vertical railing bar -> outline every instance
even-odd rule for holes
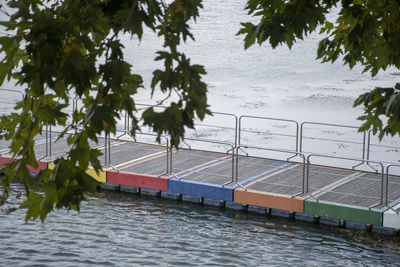
[[[238,139],[237,141],[238,137],[238,118],[235,114],[235,147],[237,147],[238,143]]]
[[[367,152],[366,159],[369,160],[370,153],[371,137],[371,131],[373,130],[369,130],[368,133],[367,149]]]
[[[381,178],[381,191],[380,200],[380,204],[383,204],[384,187],[384,168],[382,164],[381,165],[381,173],[382,171]]]
[[[236,183],[238,183],[238,179],[239,165],[239,153],[240,145],[238,145],[236,149],[236,167],[235,165],[236,169],[235,182]]]
[[[302,167],[303,171],[303,175],[302,188],[302,194],[306,193],[305,192],[305,177],[306,179],[305,174],[306,168],[305,164],[306,166],[305,157],[305,156],[301,154],[302,155],[303,163],[303,169]]]
[[[111,140],[110,133],[108,133],[108,165],[111,166],[112,166],[111,155]]]
[[[129,135],[130,127],[130,119],[128,115],[127,117],[127,121],[126,122],[127,126],[127,130],[126,130]]]
[[[107,132],[105,132],[105,154],[104,152],[105,166],[109,165],[108,164],[107,153]]]
[[[310,160],[310,156],[311,156],[310,154],[307,158],[307,162],[306,175],[306,188],[305,193],[308,194],[309,192],[309,172]]]
[[[45,155],[44,157],[46,157],[48,156],[48,126],[47,124],[45,128],[46,129],[45,140],[46,138],[45,146],[46,144]]]
[[[125,111],[124,122],[124,130],[125,132],[128,131],[127,122],[127,111]]]
[[[304,122],[302,122],[300,128],[300,141],[299,148],[299,152],[302,153],[303,145],[303,130]]]
[[[384,204],[392,210],[398,214],[399,214],[399,211],[394,209],[394,207],[393,206],[389,206],[388,204],[389,186],[389,178],[390,168],[393,167],[400,167],[400,165],[398,164],[389,164],[386,168],[386,186],[385,200]]]
[[[232,179],[231,179],[233,183],[235,179],[235,163],[234,165],[235,161],[235,149],[233,146],[232,151]]]
[[[49,129],[49,157],[53,156],[52,155],[52,128],[50,124]]]
[[[166,148],[166,158],[167,162],[166,166],[167,164],[166,168],[167,167],[166,173],[169,173],[170,172],[169,167],[169,141],[167,137],[166,140],[167,143]]]
[[[296,122],[296,152],[299,152],[298,148],[299,144],[299,125],[297,121]]]
[[[366,139],[366,133],[364,130],[363,135],[363,145],[362,154],[362,158],[365,159],[365,153]]]
[[[169,161],[170,159],[169,166],[170,164],[169,168],[169,172],[172,173],[173,171],[172,167],[173,163],[172,164],[173,159],[172,152],[172,141],[171,143],[169,153],[170,154],[170,158]]]
[[[388,202],[388,192],[389,178],[389,174],[388,174],[389,172],[387,167],[386,172],[386,177],[385,190],[386,188],[385,194],[385,198],[384,205],[387,206]]]

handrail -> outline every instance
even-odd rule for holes
[[[169,166],[169,160],[170,162],[169,155],[169,146],[170,148],[169,142],[170,144],[168,137],[164,135],[160,135],[161,138],[165,139],[166,143],[166,172],[159,175],[159,177],[170,173]],[[106,147],[106,152],[104,153],[108,153],[108,163],[107,160],[105,165],[107,166],[113,167],[111,168],[118,170],[118,169],[113,166],[112,166],[111,159],[111,139],[109,134],[108,137],[108,150]],[[147,133],[139,132],[135,132],[135,135],[139,135],[152,136],[158,137],[158,135],[153,133]],[[132,142],[136,142],[136,139],[135,141],[125,140],[123,141]],[[117,139],[118,141],[120,137],[117,137]]]
[[[368,132],[366,154],[366,159],[369,159],[370,155],[370,148],[373,146],[383,148],[389,148],[398,149],[398,147],[388,145],[374,144],[371,143],[371,134],[373,130],[369,130]]]
[[[229,129],[234,130],[235,134],[234,135],[234,146],[236,147],[238,140],[238,117],[235,115],[236,114],[223,112],[213,111],[212,114],[215,115],[229,116],[234,118],[235,122],[235,123],[234,127],[226,127],[218,125],[205,124],[199,123],[195,123],[195,126],[201,126],[215,128]],[[168,107],[160,105],[154,105],[137,103],[136,106],[151,107],[161,108],[165,109],[168,108]]]
[[[305,121],[307,122],[302,122],[300,126],[300,137],[299,152],[303,152],[303,139],[306,138],[302,135],[304,135],[304,125],[311,125],[330,126],[343,128],[354,129],[358,130],[360,128],[356,126],[346,125],[327,123],[313,122]],[[362,145],[362,158],[365,158],[365,148],[366,134],[367,133],[363,132],[363,139],[362,143],[352,142],[332,139],[325,141],[339,141],[343,142],[359,144]],[[320,140],[324,140],[322,139],[317,137],[312,139],[314,139]]]
[[[129,124],[130,124],[129,119],[128,113],[129,112],[125,111],[124,118],[124,124],[122,132],[121,130],[122,134],[117,138],[119,138],[125,135],[129,135],[130,134],[129,131],[130,133]]]
[[[170,141],[168,137],[164,135],[160,135],[160,137],[164,138],[166,142],[166,158],[167,164],[166,173],[164,173],[161,175],[158,176],[162,176],[168,174],[170,171],[169,167],[169,163],[170,159],[168,153],[169,155],[168,151],[171,150],[172,152],[172,149],[170,149]],[[136,132],[135,134],[150,136],[159,136],[156,134],[150,133]]]
[[[45,128],[46,134],[46,155],[42,158],[51,157],[52,157],[52,125],[46,125],[46,130]],[[76,109],[78,108],[78,98],[76,95],[74,98],[70,97],[68,97],[72,102],[72,108],[71,117],[72,117],[75,110]],[[107,160],[107,159],[108,158],[104,159]]]
[[[345,160],[358,161],[364,162],[373,163],[377,164],[381,166],[381,186],[380,199],[380,203],[375,204],[369,207],[370,209],[377,206],[384,204],[383,202],[384,188],[384,167],[382,163],[378,161],[367,160],[362,158],[355,158],[347,157],[335,156],[320,154],[311,154],[307,156],[307,174],[306,193],[308,193],[309,187],[309,174],[310,158],[313,157],[318,157],[329,158]]]
[[[1,91],[12,93],[16,93],[21,95],[21,101],[24,97],[24,93],[18,90],[12,89],[0,88],[0,92]],[[8,100],[11,102],[0,101],[0,104],[8,105],[12,105],[16,103],[16,99],[14,99],[10,97],[10,98],[7,99],[7,98],[4,100]],[[15,98],[17,98],[16,95]]]
[[[221,185],[224,186],[230,183],[234,182],[235,173],[233,172],[235,171],[234,166],[234,159],[235,155],[234,148],[235,148],[231,143],[227,142],[213,140],[196,138],[185,138],[182,140],[187,140],[199,142],[203,142],[207,143],[218,144],[223,145],[231,147],[230,148],[227,152],[226,154],[230,154],[228,152],[231,151],[232,151],[232,166],[231,171],[232,169],[231,177],[233,178],[231,179],[232,180]],[[171,152],[170,159],[171,159],[170,174],[172,175],[179,180],[181,180],[181,178],[173,172],[173,163],[172,148],[170,154]],[[191,149],[191,147],[188,148]]]
[[[46,125],[45,130],[45,155],[38,159],[41,160],[47,157],[51,157],[52,152],[51,151],[51,138],[52,140],[51,133],[51,125]]]
[[[389,164],[386,168],[386,190],[385,201],[385,205],[389,207],[389,208],[393,210],[393,208],[393,207],[388,206],[388,202],[389,186],[389,180],[390,168],[393,167],[400,167],[400,164],[392,163],[393,164]],[[397,213],[395,214],[399,214],[400,211],[398,210],[394,210]]]
[[[234,142],[233,142],[235,147],[237,146],[238,142],[238,126],[239,120],[237,116],[235,114],[222,112],[212,112],[212,114],[227,116],[233,117],[235,120],[235,127],[233,128],[228,128],[230,129],[234,129],[235,132],[234,137]],[[221,127],[219,126],[210,126],[213,127]],[[224,127],[225,129],[229,127]]]
[[[241,139],[242,125],[242,120],[245,118],[260,119],[265,120],[278,121],[283,122],[294,123],[296,126],[296,135],[295,133],[296,140],[295,151],[298,152],[302,152],[298,150],[299,140],[299,124],[298,122],[294,120],[284,119],[275,118],[258,116],[243,115],[239,117],[238,134],[238,141],[237,143],[240,147],[241,143]],[[252,132],[247,130],[246,130],[248,132]]]
[[[258,149],[263,150],[275,152],[278,152],[291,154],[295,154],[295,156],[299,156],[301,157],[303,161],[302,163],[303,167],[302,182],[302,192],[297,193],[293,195],[292,196],[292,197],[306,193],[305,192],[305,178],[306,176],[305,171],[306,161],[305,163],[306,157],[303,153],[291,150],[279,149],[270,148],[260,147],[245,145],[240,145],[236,147],[236,175],[235,182],[242,187],[246,188],[238,182],[239,164],[239,151],[242,148]],[[290,157],[288,160],[289,162],[289,159],[294,157]]]

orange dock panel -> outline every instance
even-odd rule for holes
[[[242,187],[234,190],[234,201],[245,204],[258,206],[263,207],[287,210],[294,212],[304,212],[304,199],[295,197],[293,198],[289,196],[277,194],[260,192],[260,191],[249,190],[245,191]]]

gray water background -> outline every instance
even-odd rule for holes
[[[192,265],[233,266],[395,266],[400,264],[399,238],[339,228],[282,219],[154,198],[120,193],[100,193],[89,202],[83,205],[81,213],[62,211],[53,212],[44,224],[37,221],[24,224],[25,209],[8,213],[8,209],[20,204],[21,199],[14,199],[19,190],[17,185],[16,191],[10,203],[0,211],[0,266],[19,266],[36,265],[40,266],[129,265],[188,266]],[[232,112],[239,115],[246,114],[294,119],[301,121],[320,121],[356,125],[360,123],[356,120],[363,110],[350,107],[356,96],[377,86],[391,86],[397,81],[400,74],[398,70],[389,70],[373,78],[368,74],[362,74],[359,65],[352,70],[338,62],[334,64],[321,64],[315,60],[318,35],[311,35],[306,41],[300,41],[290,50],[283,46],[273,50],[267,44],[260,47],[256,46],[244,51],[241,36],[235,36],[241,21],[245,21],[244,1],[214,1],[206,0],[198,22],[192,25],[196,40],[182,47],[195,63],[205,65],[208,75],[204,78],[209,88],[209,102],[213,111]],[[148,103],[151,73],[159,64],[153,61],[156,50],[162,50],[162,42],[151,33],[146,32],[141,42],[127,37],[125,41],[126,53],[136,72],[142,74],[145,79],[145,88],[140,93],[136,101]],[[159,100],[163,96],[155,95]],[[12,87],[11,83],[4,87]]]

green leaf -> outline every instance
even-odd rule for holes
[[[30,192],[27,196],[27,198],[20,206],[20,208],[27,209],[28,209],[26,214],[25,221],[26,222],[30,219],[32,218],[34,221],[40,214],[40,205],[43,199],[42,195],[39,194],[34,192]]]

